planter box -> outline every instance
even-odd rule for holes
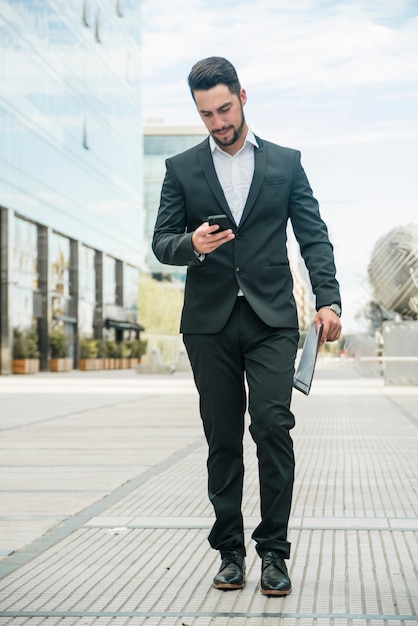
[[[99,370],[104,369],[104,364],[103,362],[104,360],[100,358],[94,359],[96,358],[90,358],[86,359],[80,359],[79,364],[79,369],[83,371],[95,371]]]
[[[13,374],[33,374],[39,372],[39,359],[13,359]]]
[[[50,359],[50,372],[65,372],[73,370],[73,360],[70,358],[60,358],[56,359]]]

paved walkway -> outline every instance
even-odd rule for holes
[[[206,449],[201,430],[196,393],[189,373],[157,376],[138,375],[131,371],[41,374],[30,377],[0,377],[0,624],[59,626],[123,626],[270,626],[274,625],[393,626],[418,624],[416,485],[418,427],[418,387],[384,387],[381,378],[362,378],[349,362],[319,363],[312,393],[308,398],[295,391],[293,405],[298,422],[294,432],[297,472],[290,528],[293,555],[289,562],[294,592],[285,598],[268,598],[259,593],[259,562],[249,535],[258,522],[258,492],[254,445],[247,435],[244,514],[248,538],[248,583],[240,592],[221,592],[210,587],[220,559],[206,541],[213,515],[206,497]]]

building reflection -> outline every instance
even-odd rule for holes
[[[145,236],[148,246],[146,258],[147,267],[152,275],[157,278],[163,278],[176,281],[184,282],[186,274],[186,267],[171,266],[160,263],[151,250],[154,228],[158,210],[162,185],[165,174],[165,160],[202,142],[207,136],[206,129],[202,126],[176,126],[166,125],[161,121],[152,123],[150,120],[144,127],[144,193],[145,223]]]
[[[64,331],[67,343],[67,354],[77,368],[80,338],[121,338],[126,330],[137,334],[140,327],[137,323],[138,277],[144,262],[142,190],[143,163],[140,70],[140,2],[136,0],[87,0],[83,2],[14,0],[3,0],[0,18],[0,50],[3,60],[0,69],[2,88],[0,95],[0,193],[1,281],[0,356],[2,374],[11,372],[14,328],[23,331],[35,330],[38,336],[42,370],[47,369],[50,353],[49,339],[51,332]]]

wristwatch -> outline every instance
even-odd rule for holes
[[[321,308],[326,308],[331,310],[339,317],[341,317],[341,309],[339,305],[335,303],[328,305]]]

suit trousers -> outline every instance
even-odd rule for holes
[[[296,424],[290,408],[295,360],[299,335],[297,328],[277,328],[266,325],[254,312],[244,297],[238,297],[228,322],[220,332],[215,334],[184,334],[183,338],[191,364],[199,396],[201,417],[208,446],[208,495],[214,508],[216,520],[209,535],[210,546],[222,552],[233,549],[245,555],[244,526],[242,512],[243,481],[244,477],[243,442],[248,388],[248,412],[250,416],[250,433],[256,445],[259,475],[261,521],[252,534],[259,555],[266,550],[277,550],[284,559],[290,557],[290,543],[286,540],[294,480],[294,464],[293,443],[289,432]]]

